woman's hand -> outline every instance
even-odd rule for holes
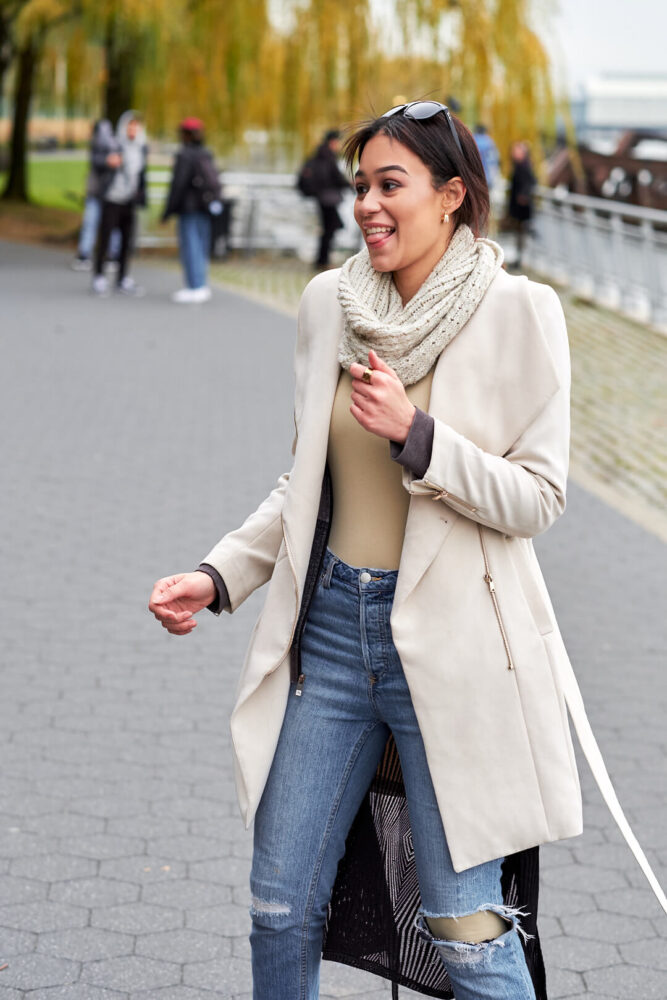
[[[350,367],[353,383],[350,412],[365,429],[381,437],[403,444],[406,439],[413,421],[416,408],[410,401],[400,380],[396,374],[372,349],[368,354],[369,366],[373,370],[370,384],[363,382],[362,377],[366,367],[354,362]]]
[[[179,574],[158,580],[154,586],[149,603],[149,609],[171,635],[188,635],[197,625],[193,615],[207,606],[215,599],[217,592],[214,582],[206,573],[196,571],[191,573]]]

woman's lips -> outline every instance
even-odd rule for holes
[[[385,244],[395,232],[394,227],[383,226],[369,227],[363,231],[367,246],[377,248]]]

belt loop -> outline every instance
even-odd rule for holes
[[[331,585],[331,580],[334,567],[337,560],[334,555],[328,552],[328,564],[322,576],[322,585],[325,589],[329,589]]]

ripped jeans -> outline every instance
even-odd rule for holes
[[[292,684],[278,746],[256,817],[251,882],[253,1000],[316,1000],[319,994],[319,974],[324,923],[338,865],[350,827],[377,768],[390,731],[394,736],[402,766],[422,902],[419,930],[438,949],[458,1000],[536,1000],[519,938],[517,915],[503,906],[500,858],[456,874],[453,868],[417,722],[403,670],[392,639],[389,621],[397,575],[396,571],[353,569],[328,551],[302,639],[302,672],[305,677],[300,697]],[[474,944],[433,938],[425,917],[461,917],[482,909],[502,913],[508,929],[493,941]]]

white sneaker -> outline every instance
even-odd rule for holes
[[[72,270],[77,271],[90,272],[92,269],[92,263],[91,259],[77,255],[71,262],[71,266]]]
[[[93,280],[92,287],[92,293],[100,297],[107,297],[109,294],[109,284],[107,278],[103,275],[96,275]]]
[[[129,276],[125,276],[116,288],[117,292],[123,295],[137,297],[141,297],[145,294],[145,290],[135,282],[133,278]]]
[[[172,294],[171,299],[174,303],[181,304],[189,304],[194,302],[197,300],[193,297],[196,290],[188,288],[183,288]]]
[[[192,290],[192,301],[196,303],[202,303],[211,299],[211,289],[207,286],[202,286]]]

